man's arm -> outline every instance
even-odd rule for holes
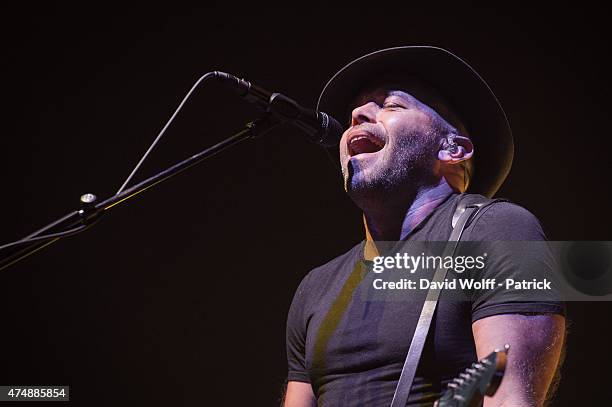
[[[284,399],[284,407],[316,407],[316,400],[310,383],[301,382],[295,381],[288,381],[286,393]]]
[[[493,398],[486,397],[483,407],[521,407],[542,406],[558,366],[565,338],[565,319],[562,315],[548,314],[531,315],[511,314],[490,316],[472,323],[472,329],[475,341],[478,359],[485,357],[496,348],[502,349],[505,343],[511,344],[508,356],[508,362],[502,384]]]

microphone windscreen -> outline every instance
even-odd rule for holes
[[[319,112],[322,118],[324,128],[323,135],[319,143],[325,147],[333,147],[338,145],[342,136],[344,132],[344,128],[336,119],[329,115],[324,112]]]

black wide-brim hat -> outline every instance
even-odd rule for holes
[[[417,78],[436,90],[442,96],[462,121],[474,145],[474,168],[467,192],[480,194],[490,197],[498,190],[511,168],[514,150],[511,129],[505,113],[493,91],[479,74],[467,63],[452,53],[444,49],[431,46],[402,46],[375,51],[352,61],[335,74],[325,86],[320,95],[317,105],[317,110],[326,112],[345,124],[350,117],[351,103],[363,88],[370,84],[378,77],[405,77]]]

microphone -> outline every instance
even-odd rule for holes
[[[214,71],[213,73],[214,77],[227,86],[233,89],[246,100],[257,105],[261,108],[274,114],[284,120],[288,121],[303,131],[308,137],[312,141],[325,147],[333,147],[338,145],[344,130],[338,121],[324,112],[317,112],[313,110],[304,108],[292,99],[282,94],[268,91],[245,80],[224,72]]]

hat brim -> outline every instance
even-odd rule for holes
[[[463,122],[475,147],[474,158],[474,169],[468,192],[481,194],[490,197],[498,190],[511,168],[514,150],[511,130],[506,115],[497,98],[486,82],[469,64],[450,52],[441,48],[430,46],[404,46],[380,50],[363,56],[352,61],[335,74],[327,83],[321,93],[317,105],[317,110],[326,112],[345,124],[350,117],[350,104],[363,88],[378,77],[391,75],[415,77],[434,87],[447,101]]]

